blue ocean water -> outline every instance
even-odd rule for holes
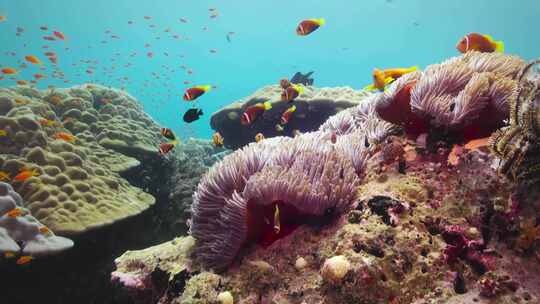
[[[29,80],[37,72],[49,75],[47,79],[39,81],[37,87],[44,88],[50,85],[65,87],[81,83],[94,82],[125,89],[142,102],[146,111],[161,124],[172,128],[183,137],[190,136],[210,138],[213,132],[209,125],[211,113],[265,85],[277,83],[280,78],[290,77],[297,71],[314,71],[315,86],[349,86],[360,89],[370,82],[372,68],[398,67],[416,65],[423,67],[458,54],[454,46],[462,36],[470,32],[485,33],[505,42],[506,52],[530,59],[539,56],[540,37],[534,25],[540,14],[540,1],[534,0],[511,1],[503,0],[463,0],[441,1],[413,0],[375,0],[369,1],[347,0],[274,0],[270,1],[254,0],[165,0],[147,1],[125,0],[47,0],[0,0],[0,14],[7,18],[0,26],[0,67],[18,67],[27,55],[37,55],[44,63],[42,72],[37,65],[22,69],[16,78]],[[198,103],[206,113],[197,121],[188,125],[182,121],[182,115],[191,105],[181,100],[184,90],[194,84],[211,84],[217,87],[201,97]],[[303,37],[295,35],[295,28],[302,19],[326,18],[326,25],[310,35]],[[53,67],[43,53],[49,51],[56,52],[58,59],[58,68],[66,76],[62,79],[51,78]],[[47,41],[42,36],[50,36],[53,31],[60,31],[68,38],[64,41]],[[6,79],[0,81],[0,87],[14,86],[16,80]],[[46,32],[39,26],[47,26]]]

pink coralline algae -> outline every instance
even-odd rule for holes
[[[442,63],[429,66],[422,72],[413,72],[402,77],[393,83],[386,92],[379,94],[375,101],[377,114],[384,120],[403,127],[408,136],[414,138],[421,134],[427,134],[437,133],[458,142],[486,137],[496,130],[504,125],[504,121],[509,117],[509,106],[512,100],[516,99],[518,84],[516,76],[525,64],[520,58],[496,53],[486,53],[470,52],[459,57],[452,58]]]
[[[194,202],[192,207],[191,234],[196,240],[194,255],[205,267],[219,271],[225,270],[232,262],[242,247],[248,243],[254,242],[267,245],[288,234],[301,224],[314,223],[322,223],[336,215],[344,212],[352,206],[356,200],[356,191],[364,174],[368,159],[375,149],[376,143],[382,139],[391,129],[388,124],[377,119],[369,109],[364,108],[346,110],[357,113],[349,115],[351,126],[345,126],[348,122],[344,120],[335,123],[337,127],[325,127],[318,131],[303,134],[294,138],[276,137],[253,143],[225,157],[222,161],[211,168],[201,181],[194,195]],[[370,125],[369,132],[359,126]],[[329,140],[331,134],[334,134],[334,140]]]
[[[479,274],[483,274],[488,270],[492,263],[490,257],[484,254],[483,251],[486,247],[483,240],[472,240],[468,238],[462,228],[458,226],[450,225],[445,227],[441,233],[441,235],[447,245],[443,253],[445,263],[452,265],[461,260],[469,264],[474,271]]]

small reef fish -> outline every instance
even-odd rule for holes
[[[62,32],[58,31],[53,31],[53,35],[57,38],[63,40],[67,39],[66,38],[64,34]]]
[[[28,81],[24,80],[17,80],[16,83],[18,85],[25,86],[23,85],[28,85]]]
[[[33,257],[28,255],[26,256],[21,256],[16,262],[17,265],[23,265],[28,264],[32,259],[33,261]]]
[[[282,114],[281,119],[280,121],[282,125],[283,125],[287,124],[292,116],[292,114],[296,111],[296,107],[297,106],[293,105],[289,108]]]
[[[261,133],[257,133],[255,136],[255,141],[258,142],[259,142],[265,139],[265,136]]]
[[[45,26],[40,26],[39,28],[41,29],[39,30],[46,31],[48,30],[48,27],[44,25]]]
[[[248,125],[254,122],[260,114],[272,108],[272,105],[270,101],[267,101],[263,103],[258,103],[252,106],[248,107],[241,117],[241,124],[244,125]]]
[[[186,90],[182,98],[186,101],[191,101],[196,99],[201,96],[205,93],[209,91],[211,89],[211,85],[203,85],[199,86],[195,86],[190,88]]]
[[[39,232],[42,234],[46,235],[51,234],[51,232],[49,228],[45,226],[43,226],[39,228]]]
[[[5,22],[7,19],[7,17],[3,15],[0,15],[0,22]]]
[[[6,214],[8,217],[15,218],[20,216],[24,214],[24,210],[21,208],[17,207],[7,212]]]
[[[419,68],[416,66],[406,68],[394,68],[381,70],[377,68],[373,70],[373,84],[368,85],[363,89],[368,90],[379,90],[383,91],[387,85],[406,74],[416,71]]]
[[[224,143],[224,139],[222,135],[218,132],[215,132],[212,137],[213,143],[216,147],[223,147]]]
[[[30,177],[39,176],[39,173],[36,168],[31,170],[26,168],[23,168],[18,175],[17,174],[14,178],[15,181],[24,181],[30,178]]]
[[[69,142],[73,142],[77,139],[76,138],[74,135],[64,132],[59,132],[54,134],[54,138],[57,139],[63,140]]]
[[[32,76],[36,79],[42,79],[46,77],[45,75],[38,73],[37,73]]]
[[[457,43],[456,47],[459,52],[464,53],[475,50],[481,52],[497,52],[504,53],[504,43],[501,41],[495,41],[490,35],[486,35],[477,33],[470,33],[465,36]]]
[[[8,251],[7,250],[4,254],[4,257],[8,259],[13,258],[16,256],[14,252]]]
[[[166,138],[174,141],[175,139],[176,141],[176,137],[173,131],[169,128],[161,128],[160,133],[160,134]]]
[[[57,122],[56,121],[44,118],[42,118],[38,120],[41,126],[50,127],[56,126],[57,124]]]
[[[304,36],[309,34],[316,30],[321,26],[325,25],[325,20],[324,18],[320,18],[318,19],[310,19],[302,21],[297,27],[296,30],[297,35]]]
[[[192,108],[188,110],[187,110],[183,116],[184,123],[185,122],[190,123],[199,119],[202,114],[203,116],[203,112],[202,109],[198,108]]]
[[[4,171],[0,171],[0,181],[6,181],[10,180],[10,175],[9,173]]]
[[[302,86],[294,84],[292,84],[282,91],[281,98],[282,101],[291,102],[304,92],[304,88]]]
[[[9,67],[5,67],[7,68],[4,68],[0,71],[4,74],[11,75],[16,74],[18,73],[16,69]]]
[[[42,64],[42,63],[36,56],[32,55],[28,55],[24,57],[26,61],[27,61],[33,64]]]
[[[6,137],[8,133],[7,132],[7,131],[2,129],[1,131],[0,129],[0,137]]]

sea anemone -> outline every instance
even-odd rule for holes
[[[416,72],[405,75],[392,84],[386,92],[379,94],[376,100],[376,110],[380,117],[387,121],[404,127],[406,133],[413,138],[423,133],[439,133],[457,141],[465,141],[485,137],[504,125],[504,121],[509,115],[509,104],[517,98],[517,75],[524,65],[523,61],[517,57],[494,53],[470,52],[459,57],[452,58],[443,63],[429,66],[424,72]]]
[[[343,212],[355,201],[357,187],[360,181],[350,160],[330,144],[322,144],[316,140],[316,134],[308,134],[294,139],[277,137],[252,144],[226,157],[211,169],[202,179],[195,194],[192,208],[191,233],[197,240],[195,255],[204,265],[217,271],[224,270],[232,261],[246,242],[260,242],[268,244],[292,231],[296,226],[307,221]]]

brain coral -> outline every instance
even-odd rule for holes
[[[0,138],[0,169],[12,178],[25,169],[36,169],[37,175],[24,180],[11,180],[11,185],[24,197],[25,205],[38,220],[60,234],[75,234],[106,225],[141,212],[153,204],[155,200],[152,196],[132,186],[118,174],[139,164],[139,159],[149,155],[157,155],[155,147],[159,141],[159,127],[144,114],[134,100],[125,93],[93,85],[64,89],[52,89],[41,91],[26,87],[0,89],[0,129],[6,130],[7,136]],[[125,132],[124,137],[114,136],[108,137],[108,129]],[[132,124],[125,121],[137,119]],[[150,154],[151,144],[154,150]],[[111,146],[107,142],[116,143]],[[71,141],[68,136],[74,136]],[[64,137],[57,136],[64,133]]]
[[[504,120],[508,118],[510,102],[516,98],[517,90],[517,83],[516,76],[525,63],[518,57],[505,55],[498,53],[487,53],[469,52],[464,55],[450,59],[442,63],[429,66],[422,72],[413,72],[402,77],[392,84],[386,92],[379,94],[376,103],[377,112],[382,119],[403,126],[408,135],[415,136],[422,133],[432,133],[436,131],[458,141],[474,139],[488,136],[494,131],[504,125]]]
[[[27,212],[29,211],[23,208],[22,204],[23,200],[13,189],[9,184],[0,182],[0,253],[10,252],[25,255],[39,256],[53,254],[73,247],[73,242],[66,238],[57,236],[51,231],[47,230],[43,230],[43,225]],[[17,217],[10,217],[7,213],[16,208],[20,208],[24,214]]]
[[[374,135],[382,137],[386,131],[368,132],[364,129],[351,128],[348,134],[340,134],[335,141],[329,140],[331,125],[344,125],[336,119],[333,123],[329,123],[319,131],[303,134],[294,138],[276,137],[251,144],[227,156],[220,162],[213,166],[201,181],[195,194],[192,208],[191,233],[196,240],[195,255],[204,266],[219,271],[224,270],[234,259],[243,245],[253,241],[268,244],[289,233],[297,226],[304,223],[323,220],[329,216],[341,213],[355,203],[356,191],[366,167],[366,163],[375,146],[368,143],[377,141]],[[369,106],[351,110],[359,120],[366,119],[363,123],[384,128],[387,124],[378,120],[369,110]],[[358,121],[358,126],[364,125]]]

